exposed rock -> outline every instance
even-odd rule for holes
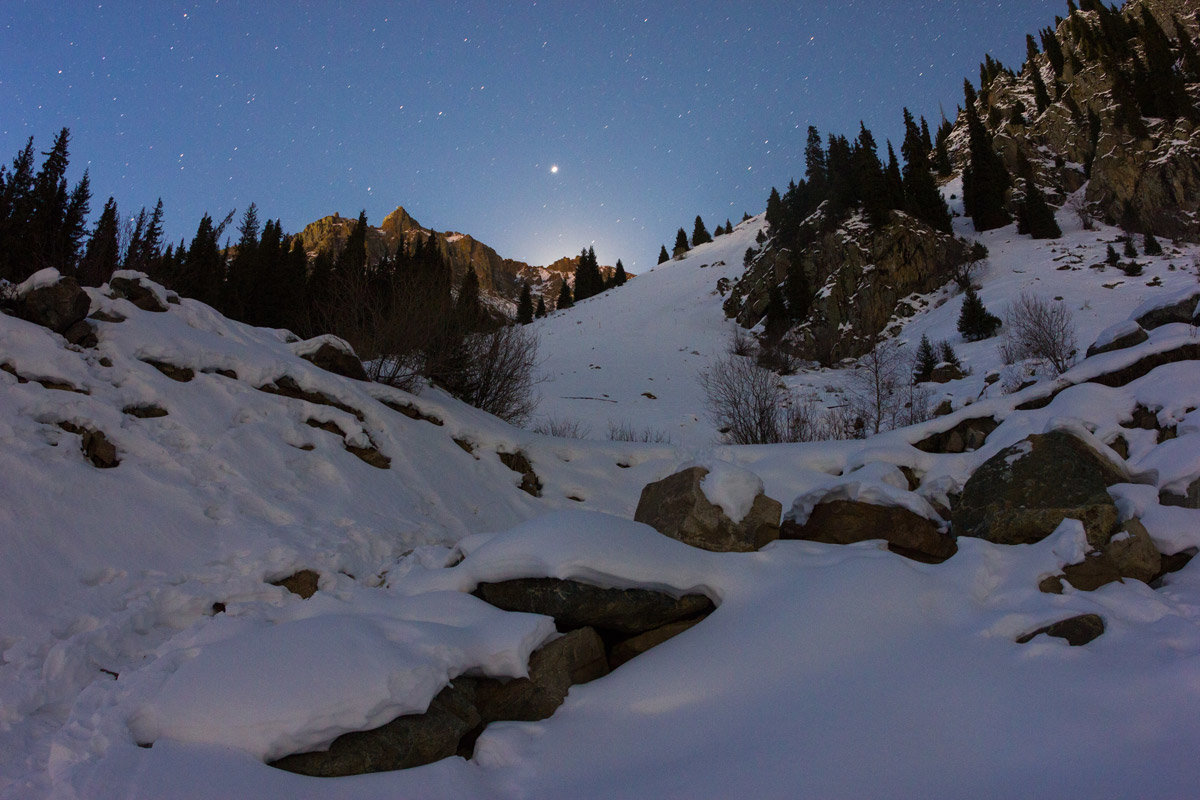
[[[743,520],[734,523],[719,506],[709,501],[701,486],[701,481],[710,471],[702,467],[692,467],[645,486],[641,493],[634,520],[651,526],[664,535],[703,549],[720,552],[743,552],[756,550],[779,537],[779,522],[782,504],[760,492],[754,499],[751,509]]]
[[[146,358],[142,358],[143,362],[153,367],[172,380],[179,382],[187,382],[192,381],[195,375],[195,371],[189,367],[183,367],[157,360]]]
[[[84,348],[94,348],[98,343],[98,339],[95,328],[85,319],[74,323],[68,328],[62,334],[69,343]]]
[[[99,468],[114,468],[120,464],[115,446],[102,431],[91,429],[82,432],[82,450],[84,454],[93,465]]]
[[[1122,524],[1122,530],[1113,536],[1105,549],[1105,554],[1112,562],[1118,573],[1124,578],[1131,578],[1148,583],[1158,576],[1161,570],[1161,557],[1144,525],[1138,519],[1131,519]]]
[[[473,594],[503,610],[541,614],[553,617],[561,631],[587,627],[632,636],[675,622],[711,612],[715,606],[705,595],[691,594],[676,598],[661,592],[641,588],[623,589],[604,588],[576,581],[550,578],[525,578],[493,583],[480,583]]]
[[[1071,586],[1080,591],[1092,591],[1110,583],[1122,581],[1122,576],[1114,562],[1101,552],[1095,552],[1085,557],[1084,561],[1074,564],[1063,566],[1063,577]]]
[[[318,589],[320,574],[310,569],[304,569],[279,580],[270,581],[271,585],[282,587],[304,599],[312,597]]]
[[[1165,490],[1160,493],[1160,503],[1163,505],[1188,508],[1193,509],[1200,509],[1200,478],[1197,478],[1189,484],[1184,494],[1179,494]]]
[[[1183,296],[1161,305],[1152,305],[1137,317],[1137,322],[1143,329],[1152,329],[1166,324],[1177,323],[1194,324],[1196,320],[1195,313],[1200,302],[1200,287],[1190,292],[1184,292]]]
[[[390,466],[390,458],[381,453],[372,441],[368,447],[361,447],[350,444],[348,442],[344,444],[346,450],[360,459],[369,465],[378,469],[388,469]]]
[[[1059,621],[1019,637],[1015,642],[1023,644],[1042,634],[1065,639],[1072,646],[1082,646],[1094,640],[1104,633],[1105,629],[1104,620],[1097,614],[1084,614]]]
[[[931,371],[929,379],[931,382],[941,384],[956,380],[962,379],[964,377],[961,367],[948,363],[943,363],[938,365]]]
[[[837,544],[844,544],[881,539],[899,548],[896,552],[905,556],[906,551],[919,554],[932,561],[942,562],[958,551],[954,538],[941,532],[937,523],[900,506],[886,506],[846,500],[832,500],[817,504],[803,525],[785,518],[780,533],[782,539],[796,539]]]
[[[402,403],[386,399],[381,399],[381,402],[386,406],[412,419],[428,422],[436,426],[441,426],[444,424],[442,420],[424,412],[411,403]]]
[[[155,289],[148,285],[148,279],[144,276],[129,274],[114,274],[108,281],[111,296],[115,298],[124,298],[140,309],[152,312],[165,312],[169,309],[165,299],[165,291],[161,296]]]
[[[59,277],[55,282],[36,284],[18,296],[15,307],[16,314],[21,318],[63,334],[75,324],[85,319],[90,307],[90,298],[73,277]]]
[[[515,453],[498,453],[501,462],[510,469],[521,474],[522,478],[519,489],[535,497],[540,497],[543,486],[533,468],[528,456],[523,452],[519,451]]]
[[[1116,527],[1118,518],[1116,507],[1106,490],[1108,486],[1123,481],[1124,477],[1102,456],[1076,437],[1062,430],[1034,436],[1001,451],[978,468],[967,482],[952,514],[952,529],[958,536],[974,536],[999,544],[1037,543],[1053,532],[1065,518],[1081,520],[1093,549],[1103,547]]]
[[[982,447],[988,435],[998,427],[999,423],[991,417],[964,419],[948,430],[930,435],[913,446],[924,452],[933,453],[960,453]]]
[[[1136,323],[1132,323],[1124,326],[1112,336],[1107,336],[1102,333],[1095,343],[1087,348],[1086,357],[1091,357],[1104,353],[1132,347],[1148,340],[1149,336],[1145,329]]]
[[[367,381],[369,378],[361,362],[351,346],[343,340],[333,336],[327,335],[295,345],[294,351],[302,358],[324,370],[356,380]]]
[[[463,736],[480,725],[481,718],[474,704],[476,680],[460,677],[438,694],[423,714],[402,716],[374,730],[347,733],[334,740],[328,750],[290,755],[269,763],[275,767],[300,774],[318,777],[334,777],[403,769],[431,763],[455,755]]]
[[[612,646],[608,661],[610,669],[615,669],[621,665],[696,625],[704,619],[704,615],[695,618],[672,623],[660,627],[618,642]]]
[[[125,414],[143,419],[163,417],[168,415],[167,410],[159,406],[151,404],[126,405],[122,410]]]
[[[489,679],[479,680],[476,691],[476,704],[484,725],[498,720],[533,721],[549,718],[563,702],[571,686],[588,682],[607,674],[609,670],[603,642],[594,629],[585,627],[571,631],[541,647],[531,655],[529,662],[529,677],[504,681]]]
[[[360,421],[365,420],[362,412],[347,405],[324,393],[302,389],[294,378],[285,375],[278,378],[272,383],[258,387],[259,391],[337,408],[353,415]]]

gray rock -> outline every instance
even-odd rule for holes
[[[1059,621],[1019,637],[1015,642],[1023,644],[1031,641],[1034,637],[1043,634],[1065,639],[1072,646],[1082,646],[1097,638],[1105,632],[1104,620],[1097,614],[1084,614]]]
[[[455,755],[464,736],[481,724],[481,718],[474,705],[476,681],[461,676],[436,696],[424,714],[402,716],[378,728],[344,734],[333,741],[328,750],[289,755],[269,763],[274,767],[296,773],[316,777],[336,777],[409,768],[430,763]]]
[[[604,588],[571,580],[548,578],[526,578],[493,583],[480,583],[474,594],[492,605],[504,610],[541,614],[553,617],[561,631],[587,627],[631,636],[680,620],[711,612],[715,606],[705,595],[691,594],[678,598],[654,590]]]
[[[314,351],[301,353],[302,358],[327,371],[353,379],[363,381],[370,380],[361,362],[350,346],[341,340],[327,336]]]
[[[151,288],[144,284],[142,277],[113,276],[108,282],[111,297],[122,298],[127,300],[140,309],[152,312],[166,312],[168,307]]]
[[[1160,574],[1162,566],[1160,555],[1143,524],[1138,519],[1130,519],[1123,524],[1121,533],[1116,534],[1105,549],[1105,553],[1121,577],[1135,579],[1148,583]]]
[[[1148,340],[1149,336],[1145,329],[1139,326],[1126,333],[1116,337],[1101,345],[1093,344],[1086,350],[1086,357],[1090,357],[1104,353],[1132,347]]]
[[[704,616],[667,624],[663,626],[629,638],[613,645],[609,655],[609,667],[614,670],[619,666],[689,629],[703,620]]]
[[[504,681],[493,679],[478,680],[475,703],[484,724],[500,720],[533,721],[549,718],[564,701],[571,686],[588,682],[607,674],[609,670],[603,641],[594,629],[586,627],[571,631],[541,647],[531,655],[529,662],[529,677]]]
[[[83,453],[94,466],[104,469],[117,467],[120,463],[115,446],[102,431],[90,429],[83,431],[81,439]]]
[[[1106,488],[1125,479],[1110,462],[1076,437],[1066,432],[1056,431],[1043,435],[1035,435],[996,454],[972,474],[952,512],[952,531],[959,536],[973,536],[1000,544],[1037,543],[1053,532],[1065,518],[1081,520],[1093,549],[1103,548],[1116,528],[1118,519],[1116,508]]]
[[[61,277],[55,283],[31,289],[18,298],[15,309],[20,318],[41,325],[61,334],[86,318],[90,305],[90,298],[73,277]]]
[[[641,493],[634,519],[649,525],[665,535],[696,547],[716,552],[744,552],[757,550],[779,537],[779,522],[782,509],[781,503],[761,493],[756,496],[750,511],[744,519],[736,523],[718,506],[710,502],[701,488],[701,480],[709,473],[704,467],[692,467],[646,486]]]
[[[1172,323],[1179,323],[1194,324],[1194,313],[1200,303],[1200,288],[1193,293],[1172,303],[1166,304],[1150,309],[1137,318],[1137,322],[1142,328],[1149,329]]]
[[[941,532],[938,523],[899,506],[885,506],[846,500],[833,500],[817,504],[803,525],[786,519],[781,527],[781,538],[842,544],[881,539],[887,541],[894,552],[908,556],[922,556],[921,560],[940,562],[952,556],[957,550],[954,538]]]

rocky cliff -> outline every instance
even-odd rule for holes
[[[528,283],[535,298],[544,296],[548,308],[552,308],[564,280],[572,281],[579,258],[562,258],[545,267],[501,257],[494,249],[466,234],[454,231],[441,232],[423,227],[401,206],[384,218],[378,227],[371,226],[367,232],[368,263],[376,263],[388,253],[393,252],[402,239],[409,246],[417,239],[435,238],[442,254],[451,267],[454,285],[458,285],[469,268],[474,268],[479,278],[481,293],[498,310],[512,316],[523,284]],[[339,252],[358,219],[335,214],[315,221],[306,226],[301,234],[310,257],[322,252]],[[601,266],[601,272],[607,277],[613,272],[613,267]]]

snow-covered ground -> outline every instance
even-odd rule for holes
[[[961,408],[950,416],[862,441],[737,448],[717,446],[694,376],[728,341],[715,281],[738,274],[759,220],[539,325],[549,375],[542,414],[589,423],[593,439],[558,439],[511,427],[429,389],[418,396],[334,376],[301,360],[283,333],[232,323],[190,299],[155,314],[93,292],[93,305],[128,319],[99,323],[99,347],[80,351],[46,329],[0,314],[0,411],[0,797],[129,798],[1112,797],[1189,797],[1200,779],[1200,564],[1188,565],[1156,590],[1132,580],[1088,592],[1040,593],[1037,583],[1082,553],[1081,529],[1068,523],[1039,545],[1002,546],[961,538],[956,556],[936,567],[900,558],[873,541],[846,547],[784,540],[749,555],[696,551],[630,520],[642,486],[692,463],[713,468],[709,496],[737,511],[758,482],[787,509],[825,495],[872,496],[922,510],[946,500],[981,462],[1032,433],[1069,428],[1101,449],[1119,432],[1129,443],[1129,481],[1111,489],[1123,517],[1139,517],[1164,554],[1200,546],[1200,511],[1158,505],[1159,489],[1178,490],[1200,474],[1200,371],[1192,361],[1166,365],[1124,386],[1074,385],[1040,410],[1014,410],[1046,388],[979,398],[985,372],[1000,367],[989,343],[962,345],[954,330],[959,297],[909,321],[903,338],[950,339],[974,374],[946,387]],[[421,708],[458,674],[523,675],[529,653],[554,633],[549,618],[500,612],[466,593],[479,582],[536,575],[707,594],[719,607],[706,621],[571,694],[550,720],[490,725],[469,761],[456,757],[412,770],[340,779],[312,779],[268,768],[263,761]],[[992,253],[981,296],[995,313],[1026,284],[1066,299],[1075,310],[1081,348],[1149,296],[1195,282],[1189,250],[1151,260],[1141,278],[1091,269],[1115,231],[1081,232],[1061,216],[1063,240],[1035,243],[1004,230],[981,237]],[[1097,357],[1067,373],[1065,385],[1196,340],[1191,325],[1156,328],[1145,344]],[[1002,423],[976,453],[926,454],[911,445],[965,417],[990,415]],[[1082,612],[1102,615],[1107,632],[1081,649],[1046,636],[1018,646],[1017,635]],[[94,468],[63,424],[105,432],[122,462],[115,469]],[[669,433],[672,445],[605,442],[609,421]],[[269,583],[304,567],[320,571],[320,591],[307,601]],[[535,499],[496,454],[525,451],[545,488]],[[1153,431],[1122,428],[1140,403],[1179,434],[1160,444]],[[286,398],[257,388],[290,376],[311,399]],[[846,380],[843,371],[795,375],[794,387]],[[378,470],[344,445],[376,448],[391,464]],[[194,369],[192,381],[173,381],[146,360]],[[921,474],[920,488],[908,493],[888,464]],[[414,406],[443,424],[411,418],[383,403]],[[168,413],[147,419],[124,410],[154,405]]]

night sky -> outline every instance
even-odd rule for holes
[[[468,232],[506,256],[542,264],[592,243],[602,264],[622,260],[634,272],[653,266],[659,248],[701,213],[708,227],[762,211],[769,190],[803,174],[802,150],[808,125],[854,137],[860,120],[899,150],[902,106],[936,122],[957,109],[963,76],[976,80],[985,51],[1016,68],[1024,60],[1025,38],[1066,11],[1060,0],[765,2],[242,2],[4,0],[0,32],[0,158],[8,163],[30,135],[44,151],[62,126],[72,129],[71,181],[90,168],[93,221],[110,193],[126,215],[163,197],[169,236],[190,238],[205,210],[220,218],[255,201],[262,217],[281,218],[287,232],[334,211],[353,217],[364,207],[374,225],[399,204],[426,226]]]

